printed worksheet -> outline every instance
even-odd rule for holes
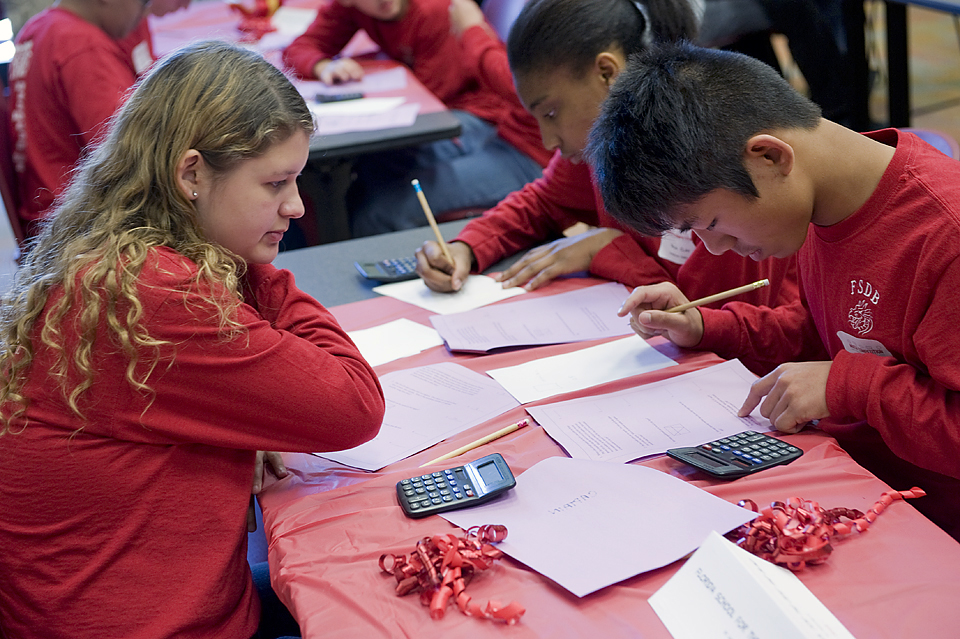
[[[491,419],[518,406],[518,402],[491,378],[454,363],[445,362],[438,364],[388,373],[380,378],[385,397],[386,411],[380,431],[373,440],[346,451],[316,453],[321,457],[366,470],[376,470],[417,453],[447,438]]]
[[[756,410],[744,419],[736,415],[756,377],[736,359],[720,364],[665,380],[613,393],[528,408],[527,412],[574,458],[620,462],[624,463],[650,455],[663,453],[669,448],[693,446],[747,430],[770,431],[773,425]]]
[[[504,347],[567,343],[633,334],[626,319],[617,316],[617,312],[629,294],[629,290],[620,283],[610,282],[564,293],[514,302],[510,304],[481,308],[467,312],[429,318],[451,351],[482,352]]]

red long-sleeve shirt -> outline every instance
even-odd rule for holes
[[[544,167],[552,155],[543,147],[536,121],[523,107],[512,86],[512,81],[500,77],[494,83],[480,76],[477,61],[488,47],[504,47],[495,38],[472,35],[461,42],[451,31],[448,0],[409,0],[406,13],[398,21],[383,21],[368,16],[356,9],[332,1],[319,7],[316,18],[306,31],[288,46],[283,55],[283,61],[302,77],[314,78],[314,66],[322,60],[334,58],[340,52],[358,30],[362,29],[392,58],[408,66],[417,78],[449,108],[463,110],[496,125],[498,135]],[[508,82],[511,90],[505,91]]]
[[[825,394],[831,417],[820,421],[820,427],[832,434],[866,466],[899,489],[917,485],[933,494],[916,504],[942,526],[960,538],[960,402],[960,337],[955,324],[960,303],[960,165],[910,134],[885,129],[868,136],[896,148],[893,158],[869,201],[845,220],[829,227],[813,227],[797,257],[808,306],[748,325],[721,311],[704,311],[705,334],[701,347],[723,353],[732,346],[745,353],[764,351],[786,361],[799,358],[798,347],[819,338],[833,360]]]
[[[0,625],[7,636],[23,639],[66,635],[76,639],[195,637],[199,639],[251,637],[257,629],[259,605],[246,560],[246,522],[256,450],[319,451],[345,449],[369,440],[379,429],[385,407],[377,377],[327,310],[294,286],[292,274],[267,265],[249,267],[246,304],[241,305],[238,319],[246,331],[232,340],[224,340],[208,303],[210,289],[194,281],[196,266],[170,249],[157,249],[149,256],[138,286],[145,325],[153,338],[170,342],[148,380],[151,393],[136,392],[125,379],[127,360],[101,326],[92,357],[97,376],[84,404],[87,421],[80,421],[67,407],[51,370],[52,350],[39,344],[24,393],[30,401],[25,424],[0,439],[0,543],[0,575],[14,587],[0,589]],[[76,338],[67,338],[68,353],[76,346]],[[59,324],[67,330],[73,317]]]
[[[26,223],[40,218],[61,191],[84,149],[101,133],[103,124],[110,118],[137,77],[130,56],[103,30],[65,9],[52,7],[31,18],[17,35],[17,51],[10,68],[13,156],[18,181],[21,217]]]

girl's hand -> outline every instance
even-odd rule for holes
[[[453,264],[445,257],[438,243],[434,241],[426,241],[415,253],[417,260],[417,272],[430,289],[439,292],[456,292],[460,289],[471,271],[474,259],[472,249],[464,242],[455,241],[447,245],[453,260]]]
[[[663,335],[679,346],[689,348],[699,344],[703,335],[703,322],[701,314],[697,308],[690,309],[681,313],[666,313],[665,309],[671,308],[689,301],[674,284],[667,282],[658,284],[638,287],[630,294],[617,314],[622,317],[630,315],[630,325],[637,334],[646,339],[658,335]]]
[[[257,451],[255,463],[250,502],[247,513],[247,526],[248,532],[255,532],[257,528],[256,514],[254,500],[254,496],[260,493],[263,487],[264,473],[268,464],[273,474],[279,479],[287,477],[290,473],[283,462],[281,455],[277,452],[267,451]]]
[[[523,286],[528,290],[533,290],[562,275],[589,270],[590,265],[598,252],[623,233],[619,230],[607,228],[598,228],[570,237],[566,237],[530,250],[509,268],[499,275],[498,280],[502,282],[504,287]]]

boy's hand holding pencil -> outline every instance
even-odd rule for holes
[[[621,318],[630,314],[630,325],[636,333],[645,339],[657,335],[663,335],[679,346],[688,348],[696,346],[702,339],[704,330],[702,316],[696,307],[706,304],[732,297],[770,284],[768,280],[759,281],[690,302],[674,284],[668,282],[635,288],[622,306],[618,314]]]

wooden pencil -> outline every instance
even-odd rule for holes
[[[438,226],[435,218],[423,192],[418,179],[413,179],[411,183],[415,190],[426,217],[435,235],[442,252],[451,264],[455,263],[450,253],[447,245],[443,238]]]
[[[706,304],[721,300],[766,286],[770,283],[768,279],[764,279],[752,283],[702,298],[676,306],[666,310],[666,312],[677,313]]]
[[[423,467],[453,458],[513,432],[529,424],[529,420],[525,419],[516,423],[498,430],[448,453],[423,464],[419,467]]]

